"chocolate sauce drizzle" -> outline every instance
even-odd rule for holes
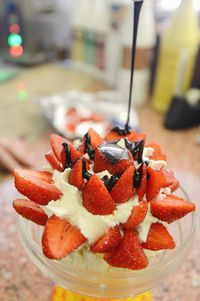
[[[64,143],[62,144],[66,155],[66,159],[64,167],[64,169],[71,168],[72,168],[72,164],[73,165],[71,160],[71,156],[69,144],[68,143]]]
[[[88,154],[90,159],[93,160],[94,160],[94,151],[91,144],[91,139],[88,133],[86,133],[84,137],[85,141],[85,151],[84,149],[85,153],[86,153]]]
[[[102,180],[104,183],[104,184],[109,192],[110,192],[117,182],[118,181],[118,177],[114,176],[112,176],[109,178],[108,176],[104,176],[102,179]]]
[[[110,143],[106,143],[99,147],[99,148],[101,152],[109,163],[114,164],[118,163],[121,160],[129,160],[130,158],[130,154],[128,150],[121,147],[116,144]]]
[[[143,2],[143,0],[133,0],[134,27],[133,32],[132,48],[131,67],[130,86],[129,94],[128,111],[127,116],[127,120],[125,126],[125,128],[115,127],[112,131],[116,132],[121,136],[123,136],[129,134],[131,131],[131,129],[129,125],[132,99],[133,81],[135,65],[136,50],[136,46],[138,29],[139,18],[141,9]]]
[[[82,163],[82,174],[83,178],[84,178],[89,181],[92,175],[91,173],[87,171],[86,166],[86,160],[84,157],[82,160],[83,165]]]
[[[133,142],[129,141],[126,137],[125,139],[125,144],[127,148],[131,153],[135,161],[138,161],[138,163],[142,163],[143,162],[143,158],[142,158],[145,142],[144,140],[140,140],[136,142]]]
[[[135,171],[133,179],[133,185],[135,188],[139,188],[141,185],[143,173],[143,162],[136,171]]]

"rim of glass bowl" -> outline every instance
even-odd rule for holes
[[[195,232],[196,216],[195,212],[190,214],[191,218],[191,224],[189,232],[185,240],[181,241],[179,246],[175,248],[172,254],[168,254],[171,253],[167,251],[163,252],[164,256],[163,260],[162,260],[155,265],[146,268],[142,270],[135,271],[126,269],[125,270],[119,269],[121,270],[114,270],[105,272],[98,272],[87,270],[79,269],[76,267],[66,264],[66,268],[68,265],[70,268],[70,273],[77,274],[85,276],[86,272],[88,277],[90,274],[94,277],[95,276],[104,276],[108,274],[109,278],[115,279],[128,278],[136,276],[138,278],[146,276],[151,275],[155,272],[159,272],[161,270],[166,266],[170,265],[176,260],[177,256],[184,252],[185,249],[192,243],[194,236]],[[30,248],[34,254],[40,257],[45,255],[42,254],[42,249],[40,245],[35,243],[35,241],[29,239],[28,235],[26,235],[26,231],[23,230],[23,224],[31,223],[31,225],[37,226],[31,222],[19,216],[18,221],[18,227],[20,235],[22,242],[26,249]],[[60,262],[56,260],[53,261],[47,258],[47,262],[43,262],[48,268],[48,266],[52,268],[52,263],[54,264],[54,268],[58,268],[61,266]],[[181,229],[180,221],[173,223],[178,225],[179,232],[181,232],[180,227]],[[61,270],[59,269],[59,272],[66,273]],[[166,253],[169,255],[165,258]],[[28,249],[28,253],[31,251]],[[40,229],[42,227],[38,226]]]

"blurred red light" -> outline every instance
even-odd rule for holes
[[[20,29],[20,26],[17,24],[13,24],[9,26],[9,32],[13,34],[15,34],[19,33]]]
[[[19,56],[23,55],[24,50],[22,46],[14,46],[10,48],[9,52],[11,56],[16,57],[21,57]]]

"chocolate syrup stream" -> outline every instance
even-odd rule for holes
[[[135,64],[136,48],[137,37],[138,29],[139,18],[141,9],[143,2],[143,0],[133,0],[134,19],[134,23],[133,38],[132,49],[131,68],[130,88],[129,95],[128,111],[127,120],[125,127],[125,129],[129,131],[130,112],[131,108],[132,96],[133,80]]]

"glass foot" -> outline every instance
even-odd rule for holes
[[[130,301],[153,301],[153,299],[152,292],[147,292],[140,295],[134,297],[130,297],[125,299],[102,299],[80,295],[77,294],[59,287],[55,287],[53,293],[51,301],[92,301],[96,300],[97,301]]]

